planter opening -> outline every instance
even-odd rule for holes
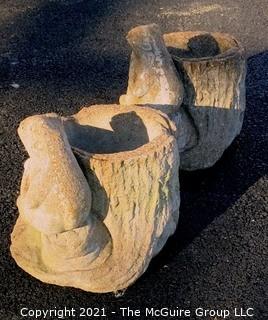
[[[67,119],[64,123],[66,132],[71,146],[82,150],[89,153],[100,154],[108,154],[134,150],[150,142],[154,139],[162,135],[164,131],[161,123],[163,120],[161,116],[157,114],[152,115],[151,111],[141,108],[139,110],[125,107],[111,106],[95,107],[83,109],[71,119]]]
[[[203,59],[210,58],[219,56],[223,55],[225,56],[232,52],[229,50],[236,48],[240,48],[236,40],[227,34],[217,33],[195,32],[176,32],[164,35],[164,39],[169,51],[173,56],[183,59]]]
[[[114,292],[128,287],[146,270],[150,261],[162,248],[170,235],[174,233],[178,221],[180,200],[178,171],[179,167],[179,155],[175,136],[176,128],[166,115],[149,108],[133,106],[101,105],[87,107],[71,117],[61,117],[54,113],[29,117],[20,124],[19,131],[21,139],[29,154],[22,179],[20,194],[17,201],[20,214],[12,233],[11,253],[18,265],[27,272],[44,282],[65,286],[70,286],[93,292]]]

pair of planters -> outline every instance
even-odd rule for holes
[[[47,283],[77,287],[87,291],[98,292],[116,291],[128,287],[145,271],[152,257],[160,251],[167,239],[175,230],[178,221],[180,199],[178,171],[179,167],[190,170],[205,168],[214,164],[240,131],[244,112],[244,94],[245,62],[240,45],[230,36],[218,33],[182,32],[165,35],[163,39],[156,25],[135,27],[128,35],[128,40],[133,49],[131,59],[128,90],[120,99],[120,105],[107,105],[86,107],[72,117],[60,117],[55,114],[39,115],[27,118],[20,124],[19,134],[30,156],[25,165],[20,194],[17,203],[20,213],[12,235],[11,253],[19,266],[35,277]]]

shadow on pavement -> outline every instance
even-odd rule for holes
[[[25,306],[31,308],[51,308],[52,306],[107,307],[115,310],[124,306],[136,307],[144,305],[157,306],[161,303],[168,303],[186,308],[189,301],[200,302],[195,297],[200,298],[200,283],[206,283],[210,276],[206,274],[195,274],[200,267],[196,261],[199,257],[191,251],[187,251],[197,237],[202,236],[202,231],[218,217],[222,215],[242,197],[245,192],[267,173],[267,113],[267,95],[268,51],[253,57],[248,60],[247,91],[247,105],[243,128],[241,133],[214,168],[192,173],[180,172],[181,190],[182,197],[179,224],[176,232],[159,255],[152,262],[148,271],[139,281],[128,290],[124,297],[116,299],[113,294],[96,295],[69,288],[64,288],[44,284],[31,277],[17,267],[9,252],[9,236],[17,214],[15,203],[17,194],[14,190],[18,187],[22,166],[22,152],[16,134],[16,124],[27,115],[40,112],[52,112],[73,113],[83,104],[89,101],[93,104],[97,102],[115,102],[121,93],[125,91],[128,71],[128,56],[125,48],[114,48],[113,43],[99,44],[101,38],[98,20],[106,18],[106,10],[113,1],[109,0],[104,7],[101,1],[94,1],[84,1],[72,6],[64,6],[44,1],[40,8],[35,8],[30,15],[18,17],[12,28],[19,33],[15,38],[10,38],[7,48],[14,62],[10,74],[11,80],[19,81],[23,90],[0,89],[0,98],[4,102],[0,111],[5,113],[5,122],[7,137],[0,153],[5,184],[1,185],[1,197],[0,206],[3,213],[1,225],[1,281],[0,300],[4,309],[13,311]],[[162,267],[169,264],[175,267],[166,273],[162,272]],[[86,35],[91,36],[84,48],[82,41]],[[213,301],[213,295],[207,300],[203,289],[203,301]],[[195,283],[197,275],[199,283]],[[220,241],[215,237],[215,242]]]
[[[123,33],[116,44],[112,38],[111,42],[107,42],[105,30],[102,30],[101,21],[109,18],[111,6],[116,7],[116,1],[94,1],[78,1],[74,4],[64,5],[62,1],[41,1],[39,6],[15,17],[14,21],[0,28],[7,38],[5,49],[0,54],[0,88],[10,89],[9,84],[15,82],[22,86],[42,87],[42,91],[49,95],[55,91],[73,90],[73,95],[77,94],[77,89],[90,91],[90,96],[100,96],[100,92],[108,97],[112,101],[117,100],[123,86],[123,77],[126,82],[128,63],[128,55],[123,53],[118,43],[123,41],[127,47]],[[116,87],[118,91],[116,98],[107,92],[112,92]],[[48,86],[50,90],[46,93]]]

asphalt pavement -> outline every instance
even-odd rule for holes
[[[204,317],[193,315],[196,308],[230,310],[231,314],[227,319],[240,319],[234,316],[234,310],[253,308],[254,317],[249,319],[267,320],[267,252],[268,238],[267,234],[268,142],[268,4],[266,0],[255,1],[243,0],[191,1],[181,0],[137,1],[119,0],[68,1],[14,0],[0,1],[0,211],[0,320],[33,319],[19,316],[21,308],[46,310],[56,308],[76,308],[78,314],[80,308],[104,308],[108,319],[123,319],[121,308],[127,307],[141,311],[141,317],[124,317],[128,319],[145,319],[144,309],[166,307],[191,310],[192,314],[189,319],[224,319],[219,316]],[[77,112],[82,105],[89,104],[117,102],[119,95],[126,91],[130,50],[125,39],[126,33],[135,25],[158,22],[163,32],[183,30],[201,30],[227,32],[233,34],[245,47],[248,60],[246,113],[242,132],[213,168],[192,173],[180,172],[182,198],[179,224],[175,235],[171,237],[161,253],[153,260],[145,274],[123,294],[94,294],[75,289],[44,284],[27,274],[16,265],[9,252],[10,235],[18,214],[16,204],[24,160],[28,158],[16,133],[19,122],[28,115],[51,112],[67,115]]]

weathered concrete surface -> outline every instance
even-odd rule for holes
[[[178,222],[180,198],[178,171],[179,167],[179,155],[175,137],[176,128],[166,115],[148,108],[112,105],[97,105],[83,108],[78,114],[68,118],[62,118],[54,114],[32,116],[21,122],[19,129],[19,135],[30,157],[25,164],[20,193],[17,203],[20,214],[12,234],[11,252],[18,265],[33,276],[45,282],[65,286],[70,286],[93,292],[111,292],[126,288],[134,282],[147,268],[151,260],[162,248],[170,235],[174,233]]]
[[[138,105],[151,105],[155,108],[157,108],[170,115],[179,110],[181,104],[183,100],[183,84],[178,76],[170,55],[165,45],[161,31],[156,24],[135,27],[129,31],[127,37],[128,42],[132,49],[130,60],[130,64],[128,86],[126,94],[120,97],[120,104],[125,105],[137,104]]]
[[[17,202],[18,208],[24,220],[40,232],[48,235],[65,232],[85,225],[91,208],[91,192],[86,180],[73,154],[66,134],[63,127],[62,120],[55,114],[48,114],[44,116],[40,115],[29,117],[21,122],[18,131],[20,137],[29,155],[24,165],[24,171],[21,184],[21,190]]]
[[[190,32],[176,32],[164,35],[165,43],[173,58],[176,67],[184,85],[184,98],[182,107],[188,115],[189,120],[195,130],[192,134],[195,135],[196,139],[195,143],[186,144],[180,153],[181,157],[181,169],[188,170],[194,170],[207,168],[212,166],[219,160],[223,153],[230,145],[236,136],[240,133],[243,122],[245,110],[245,91],[246,63],[244,55],[244,51],[239,42],[230,35],[222,33]],[[178,129],[183,126],[180,114],[178,118],[174,113],[173,117],[177,125]]]
[[[136,27],[129,32],[127,38],[132,49],[129,74],[127,93],[120,97],[120,103],[128,105],[134,103],[141,105],[148,105],[153,108],[160,109],[173,119],[178,129],[177,141],[181,157],[180,168],[184,170],[194,170],[208,168],[216,163],[241,130],[243,122],[245,109],[245,87],[246,65],[243,49],[237,40],[228,34],[220,33],[192,32],[178,32],[162,35],[159,27],[155,24]]]
[[[137,308],[154,307],[170,305],[193,309],[201,306],[233,309],[238,306],[253,306],[256,319],[265,319],[266,304],[264,300],[266,289],[264,275],[267,265],[263,252],[267,251],[266,235],[267,215],[267,145],[266,138],[268,118],[268,89],[267,82],[268,53],[263,53],[249,59],[247,78],[247,103],[244,124],[240,135],[214,168],[196,173],[180,174],[182,201],[178,229],[161,254],[153,261],[152,265],[139,281],[127,290],[123,297],[115,298],[113,294],[89,294],[79,290],[48,285],[36,280],[18,268],[9,253],[10,233],[18,215],[15,203],[18,196],[19,185],[26,153],[21,153],[22,147],[16,131],[20,121],[29,115],[52,112],[73,114],[79,110],[82,104],[113,102],[126,88],[128,73],[128,58],[130,50],[124,35],[134,26],[156,22],[165,33],[177,30],[199,30],[227,32],[234,35],[246,49],[248,56],[268,49],[268,30],[266,13],[268,4],[267,0],[214,0],[213,4],[221,5],[221,9],[179,17],[175,15],[166,16],[163,11],[189,12],[192,5],[211,6],[212,0],[191,0],[129,1],[101,0],[82,3],[69,10],[50,5],[39,6],[45,1],[29,0],[10,0],[1,2],[1,52],[8,52],[17,64],[12,66],[11,81],[16,81],[20,86],[19,90],[9,87],[0,90],[0,120],[1,124],[0,147],[0,210],[1,214],[0,233],[0,282],[1,314],[4,319],[11,320],[13,316],[19,319],[19,309],[25,306],[43,309],[68,306],[81,307],[107,307],[109,319],[121,319],[119,307],[126,306]]]

